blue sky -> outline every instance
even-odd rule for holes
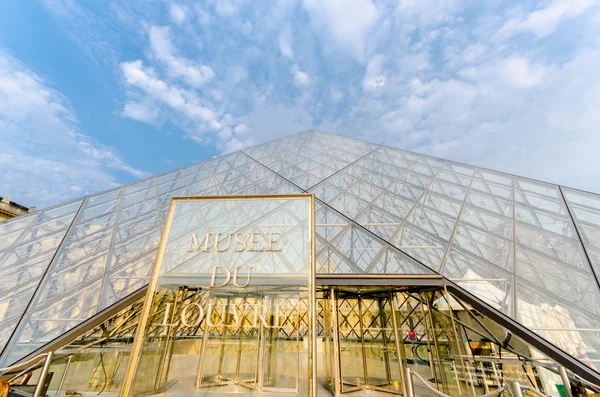
[[[293,0],[266,2],[245,0],[169,1],[114,1],[34,0],[0,2],[0,176],[0,192],[25,205],[47,206],[310,128],[318,129],[600,193],[600,78],[600,2],[593,0],[508,1],[432,0]]]

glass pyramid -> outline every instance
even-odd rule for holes
[[[318,273],[349,274],[438,274],[594,369],[594,358],[600,354],[600,196],[559,186],[321,132],[310,130],[83,198],[0,223],[0,361],[0,367],[13,364],[147,285],[171,196],[312,193],[316,194],[317,264]]]

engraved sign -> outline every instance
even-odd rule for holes
[[[133,347],[132,361],[123,390],[133,395],[160,390],[172,379],[169,370],[179,365],[170,361],[182,359],[173,351],[197,351],[199,355],[195,381],[189,388],[213,387],[234,383],[259,391],[299,392],[302,382],[308,390],[314,390],[313,378],[301,378],[301,373],[317,373],[312,355],[316,345],[314,230],[314,196],[310,194],[271,196],[184,197],[172,199]],[[280,341],[280,350],[265,347],[273,341]],[[236,374],[223,373],[222,368],[236,368]],[[272,372],[277,368],[285,369],[286,373],[279,375]],[[300,363],[308,363],[309,368],[300,371]],[[223,346],[238,350],[234,354]],[[307,341],[305,350],[302,341]]]

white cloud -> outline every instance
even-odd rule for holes
[[[165,27],[151,26],[149,33],[150,41],[154,56],[165,65],[168,73],[174,77],[181,78],[187,83],[194,87],[200,87],[215,77],[213,69],[209,66],[197,63],[177,55],[171,43],[169,29]]]
[[[209,13],[203,9],[198,6],[196,9],[197,15],[197,19],[199,24],[205,26],[209,25],[211,22],[211,17]]]
[[[157,109],[152,106],[146,104],[133,102],[126,102],[123,109],[122,114],[125,117],[131,118],[140,121],[148,123],[152,123],[157,120],[158,114]]]
[[[310,15],[311,19],[315,25],[330,32],[337,43],[359,59],[363,59],[364,50],[367,40],[367,35],[379,17],[379,12],[375,4],[370,0],[332,0],[328,1],[316,0],[303,0],[303,5]]]
[[[503,77],[506,82],[521,87],[531,87],[539,85],[546,74],[547,68],[543,66],[533,66],[526,58],[519,56],[512,56],[505,60],[501,61],[498,67],[498,74]]]
[[[367,66],[365,74],[363,78],[362,83],[363,90],[368,91],[373,91],[383,87],[386,82],[386,78],[384,72],[383,62],[384,62],[383,56],[377,54],[370,60]]]
[[[180,133],[194,141],[226,151],[312,127],[386,142],[393,145],[521,174],[600,189],[592,149],[599,146],[594,112],[599,94],[593,69],[600,69],[596,58],[600,31],[600,3],[594,0],[543,0],[539,2],[466,2],[462,0],[301,0],[270,3],[208,0],[200,5],[189,5],[185,21],[176,27],[158,29],[150,48],[140,48],[149,56],[121,64],[126,90],[124,114],[141,119],[151,115],[134,106],[156,106],[156,122],[169,121],[180,127]],[[169,6],[144,7],[120,5],[142,36],[169,17]],[[83,38],[106,37],[89,27],[102,26],[85,18],[93,14],[81,6],[85,23],[59,25]],[[212,77],[200,67],[214,65]],[[116,54],[125,53],[117,44]],[[199,54],[210,54],[210,58],[199,58]],[[89,31],[79,34],[84,25]]]
[[[282,55],[290,59],[294,59],[294,53],[292,47],[291,40],[291,31],[288,26],[282,30],[279,36],[278,41],[279,49]]]
[[[375,129],[380,133],[380,140],[394,146],[489,168],[557,183],[600,191],[595,152],[600,145],[600,135],[596,132],[600,121],[600,114],[594,110],[600,107],[600,82],[594,77],[600,68],[600,43],[575,54],[572,60],[559,67],[535,63],[522,56],[511,56],[501,60],[493,59],[477,65],[466,78],[460,76],[444,79],[415,80],[394,88],[393,94],[401,98],[400,104],[384,114],[382,110],[390,106],[384,103],[364,101],[355,107],[361,109],[361,117],[367,120],[354,127],[360,130]],[[375,115],[379,115],[382,129],[373,128]],[[373,139],[373,136],[363,135],[364,139]]]
[[[186,6],[174,3],[173,2],[170,6],[169,11],[170,17],[173,22],[177,24],[181,24],[186,21],[187,17],[188,10]]]
[[[234,132],[238,135],[242,135],[246,134],[249,130],[247,126],[244,124],[239,124],[235,127]]]
[[[417,26],[423,28],[439,23],[452,21],[456,17],[455,15],[465,1],[461,0],[398,0],[394,12],[396,17],[400,20],[402,20],[404,24],[408,24],[411,29]]]
[[[80,131],[76,114],[65,97],[47,85],[46,81],[14,57],[0,50],[0,128],[5,144],[0,155],[0,191],[11,196],[12,199],[25,205],[35,205],[39,208],[44,206],[69,200],[73,197],[98,191],[120,184],[113,171],[124,172],[136,178],[146,176],[146,173],[131,166],[112,148],[101,144]]]
[[[294,80],[295,84],[300,87],[306,87],[310,85],[312,81],[310,75],[303,71],[299,65],[297,64],[296,64],[292,66],[291,70]]]
[[[194,92],[186,90],[175,85],[169,84],[157,77],[155,71],[151,68],[145,68],[141,60],[130,62],[123,62],[120,66],[126,82],[129,85],[140,89],[155,99],[167,105],[172,109],[177,111],[194,121],[203,123],[204,127],[210,130],[219,130],[221,126],[216,113],[208,107],[203,105],[201,99]]]
[[[523,32],[530,32],[540,39],[553,33],[561,22],[569,18],[575,17],[581,14],[596,3],[594,0],[553,0],[544,7],[534,11],[525,16],[516,17],[508,21],[500,31],[499,36],[503,38],[508,38],[513,35]]]
[[[238,12],[241,7],[246,2],[243,0],[215,0],[215,9],[216,13],[222,16],[227,17],[231,17],[238,13]]]

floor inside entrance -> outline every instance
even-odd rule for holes
[[[166,391],[153,395],[159,397],[213,397],[230,394],[241,397],[257,397],[261,396],[294,397],[308,395],[306,377],[300,380],[298,393],[264,392],[257,392],[240,385],[230,385],[195,389],[197,358],[183,355],[174,355],[171,364],[171,374],[179,374],[179,376],[172,376],[170,380]],[[354,397],[389,397],[394,395],[392,394],[375,390],[361,390],[343,394]],[[324,374],[320,374],[317,386],[317,397],[330,397],[334,394],[324,385]],[[415,382],[415,396],[419,397],[432,396],[431,392],[423,386]],[[410,367],[427,379],[431,376],[429,366],[422,365]],[[119,392],[110,390],[101,392],[100,396],[109,397],[119,397]],[[50,389],[46,395],[64,397],[66,389],[57,395],[56,390]],[[99,395],[97,391],[83,391],[80,395],[89,397]],[[318,368],[324,368],[323,356],[318,354]],[[306,368],[308,363],[302,362],[301,367]]]

